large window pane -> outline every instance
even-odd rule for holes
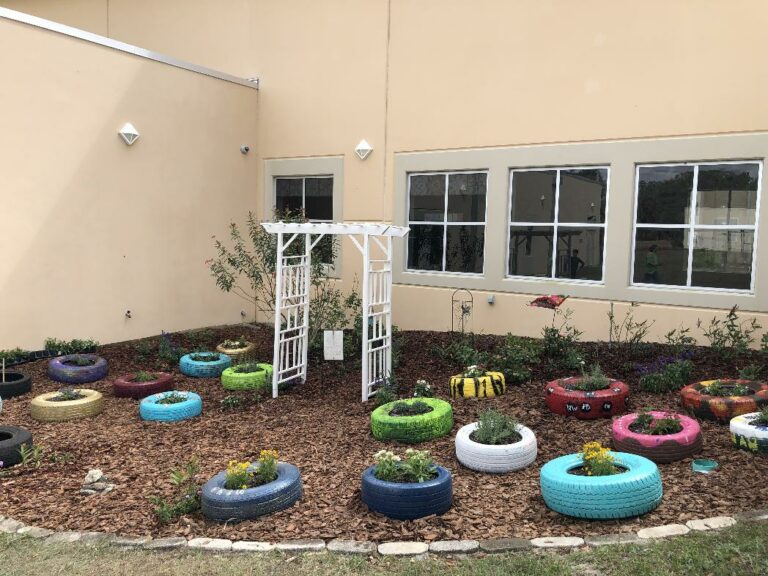
[[[552,266],[552,251],[554,232],[554,226],[511,226],[509,241],[509,266],[508,271],[509,275],[517,276],[550,277]]]
[[[675,285],[685,286],[687,282],[688,250],[688,231],[684,229],[663,229],[641,228],[636,230],[633,282],[638,283]]]
[[[754,225],[757,196],[757,187],[759,170],[757,164],[737,164],[733,165],[707,165],[699,167],[696,223],[714,225]]]
[[[639,168],[637,223],[665,224],[684,224],[689,223],[694,169],[692,166],[652,166]]]
[[[484,238],[484,226],[478,225],[457,225],[455,226],[447,226],[446,253],[446,271],[452,272],[473,273],[479,274],[483,272]]]
[[[410,176],[409,197],[409,220],[414,221],[424,221],[443,222],[445,212],[445,175],[440,174],[436,175],[414,175]]]
[[[557,254],[556,277],[600,281],[603,276],[603,266],[604,228],[574,227],[558,227],[557,234]]]
[[[289,212],[297,212],[303,210],[303,203],[302,192],[303,180],[300,178],[277,178],[275,183],[276,199],[276,210],[282,213]]]
[[[486,184],[486,173],[474,173],[472,174],[451,174],[448,178],[448,203],[447,222],[485,222]]]
[[[572,169],[560,171],[560,187],[558,213],[558,222],[571,223],[604,223],[607,192],[607,169]]]
[[[319,178],[309,177],[305,179],[305,215],[307,219],[314,220],[333,220],[333,182],[332,178]]]
[[[440,225],[415,225],[411,224],[408,236],[408,269],[415,270],[442,270],[443,238],[444,226]]]
[[[753,231],[739,230],[699,230],[695,232],[692,268],[691,286],[748,290],[751,286],[751,278],[753,254],[754,236]]]
[[[554,223],[554,206],[556,190],[556,182],[557,172],[553,170],[545,171],[514,171],[512,177],[512,192],[510,222],[535,222]]]

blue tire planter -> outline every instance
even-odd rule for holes
[[[179,363],[180,371],[184,374],[191,377],[208,378],[218,378],[225,369],[231,367],[231,358],[225,354],[217,352],[205,352],[203,353],[197,353],[187,354],[181,357]],[[218,354],[219,359],[212,362],[203,362],[192,360],[191,356],[197,354]]]
[[[438,476],[434,479],[419,483],[400,483],[379,480],[374,474],[375,466],[371,466],[363,473],[361,493],[362,499],[371,511],[377,512],[394,519],[406,520],[419,518],[435,514],[442,514],[448,511],[452,505],[452,475],[445,467],[437,467]]]
[[[209,480],[202,488],[201,505],[203,515],[212,520],[220,522],[236,521],[252,519],[290,507],[303,497],[303,489],[299,470],[296,466],[283,462],[278,462],[277,469],[277,479],[261,486],[239,490],[232,490],[225,488],[226,472],[222,471]]]
[[[57,357],[49,361],[48,366],[48,374],[49,378],[55,381],[70,384],[79,384],[93,382],[102,379],[107,376],[108,368],[107,360],[95,354],[72,354]],[[94,360],[94,364],[85,366],[69,365],[66,362],[78,357]]]
[[[554,459],[544,465],[540,472],[540,485],[543,498],[548,508],[565,515],[588,519],[614,519],[638,516],[653,510],[661,503],[663,492],[661,478],[657,465],[646,457],[620,452],[612,452],[617,464],[627,469],[624,473],[606,476],[585,476],[570,474],[568,471],[582,466],[582,460],[579,454],[571,454]]]
[[[200,415],[202,411],[202,400],[200,396],[193,392],[184,392],[172,391],[155,394],[147,397],[140,402],[140,417],[145,420],[171,422],[179,421],[189,419]],[[158,400],[173,392],[186,395],[187,399],[185,401],[173,404],[158,404]]]

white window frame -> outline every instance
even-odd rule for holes
[[[486,267],[486,254],[487,236],[489,172],[486,168],[481,170],[459,170],[447,171],[413,172],[408,173],[406,196],[406,215],[408,226],[415,225],[427,225],[438,226],[443,225],[442,261],[440,270],[431,270],[413,269],[408,267],[409,255],[409,242],[406,241],[405,270],[410,273],[435,275],[484,277]],[[485,178],[485,209],[482,222],[447,222],[449,176],[460,174],[483,174]],[[483,226],[483,254],[482,271],[478,273],[474,272],[466,272],[446,271],[447,241],[447,226]],[[441,221],[418,221],[410,220],[411,186],[411,177],[416,176],[435,176],[438,175],[444,176],[444,200],[443,217]]]
[[[305,190],[307,178],[318,179],[331,179],[331,212],[333,215],[333,175],[325,174],[321,174],[317,175],[297,175],[283,176],[277,175],[273,176],[273,191],[274,207],[277,207],[277,180],[302,180],[302,210],[306,217],[306,194]],[[331,223],[335,221],[332,219],[321,219],[307,218],[307,222],[318,223]]]
[[[634,205],[630,275],[629,280],[630,286],[646,289],[676,289],[680,290],[746,294],[754,294],[757,261],[759,220],[762,182],[763,164],[762,159],[731,160],[698,162],[694,161],[663,163],[665,162],[636,164],[635,168]],[[736,165],[739,164],[758,164],[758,169],[755,214],[754,225],[737,225],[695,224],[696,217],[699,166]],[[754,235],[750,282],[749,289],[719,288],[691,285],[695,234],[696,230],[752,231]],[[640,168],[665,167],[678,167],[691,165],[694,169],[690,200],[690,221],[686,224],[665,224],[637,223],[637,217],[639,198]],[[661,284],[634,282],[637,232],[639,228],[682,230],[688,232],[687,276],[685,285]]]
[[[574,166],[558,166],[527,168],[509,168],[506,225],[506,246],[505,279],[575,284],[605,285],[605,281],[607,240],[608,236],[607,227],[609,219],[610,187],[611,170],[609,165],[578,165]],[[605,170],[607,175],[606,180],[606,195],[605,216],[603,223],[559,222],[560,172],[569,170]],[[602,263],[600,280],[566,278],[556,276],[557,256],[557,232],[559,227],[570,228],[603,229]],[[549,172],[556,171],[556,185],[554,203],[554,222],[520,222],[511,220],[511,214],[514,176],[514,172]],[[553,227],[553,250],[550,276],[537,276],[515,275],[509,274],[509,262],[511,246],[510,233],[512,226]]]

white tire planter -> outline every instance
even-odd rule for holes
[[[737,447],[755,453],[768,454],[768,426],[755,426],[751,424],[752,420],[756,418],[760,414],[757,412],[736,416],[730,420],[730,430],[733,443]]]
[[[466,467],[480,472],[493,473],[504,473],[522,469],[530,465],[535,461],[537,454],[537,441],[533,432],[525,426],[519,426],[518,431],[523,438],[514,444],[492,445],[481,444],[473,441],[470,437],[479,424],[475,422],[462,427],[456,435],[455,444],[456,456],[460,463]]]

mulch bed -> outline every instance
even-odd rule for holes
[[[155,358],[138,362],[135,342],[104,346],[100,352],[110,363],[109,378],[83,386],[103,392],[106,410],[96,418],[64,423],[38,423],[28,416],[28,404],[34,395],[57,390],[61,385],[47,379],[45,360],[20,367],[33,376],[33,393],[5,401],[0,422],[26,427],[46,452],[46,461],[40,468],[15,471],[0,477],[0,513],[48,529],[101,531],[132,535],[189,535],[270,541],[301,538],[343,538],[380,541],[396,539],[478,539],[629,532],[644,527],[753,509],[768,502],[768,461],[732,447],[727,426],[703,421],[704,450],[700,456],[718,460],[722,469],[710,475],[692,474],[690,460],[661,466],[665,495],[661,507],[643,517],[622,521],[582,521],[561,516],[545,507],[539,491],[539,467],[554,457],[579,451],[584,442],[596,440],[610,446],[611,420],[580,420],[553,415],[544,406],[543,389],[546,380],[561,376],[540,363],[530,384],[509,387],[505,396],[487,399],[450,399],[448,378],[461,369],[442,360],[432,351],[435,345],[449,341],[449,333],[408,332],[396,376],[406,394],[420,377],[432,382],[438,396],[453,403],[456,429],[476,419],[477,410],[491,406],[516,416],[538,435],[539,452],[536,464],[523,471],[502,475],[485,475],[465,469],[455,460],[453,435],[419,445],[454,474],[454,507],[445,516],[398,522],[369,512],[360,499],[360,478],[375,452],[386,446],[401,454],[407,447],[375,441],[370,432],[369,419],[372,403],[361,403],[359,373],[352,358],[343,364],[311,360],[308,381],[274,400],[270,398],[236,411],[222,411],[220,401],[233,393],[224,391],[217,379],[189,379],[176,370],[176,389],[196,391],[204,400],[203,416],[174,424],[140,421],[137,400],[113,397],[112,378],[141,369],[161,369]],[[305,489],[304,498],[292,508],[261,519],[223,526],[194,514],[162,527],[156,522],[148,496],[174,496],[168,472],[195,456],[202,466],[201,483],[226,467],[228,460],[254,459],[262,448],[278,448],[282,459],[300,467]],[[668,352],[663,346],[648,346],[633,359],[623,350],[600,342],[579,345],[590,360],[598,359],[607,375],[625,380],[633,389],[638,379],[634,364]],[[761,361],[756,354],[730,362],[719,361],[704,349],[696,350],[694,379],[736,377],[738,368]],[[87,497],[78,493],[87,470],[99,467],[118,485],[114,492]],[[632,405],[667,410],[679,409],[678,394],[653,395],[632,392]],[[259,360],[271,362],[272,329],[261,325],[247,336],[256,341]],[[240,337],[243,327],[213,329],[202,335],[209,350],[224,339]],[[477,337],[477,347],[488,348],[501,341],[494,336]],[[186,335],[176,335],[176,342],[191,347]],[[250,392],[234,393],[248,399]],[[193,343],[202,344],[200,334]]]

